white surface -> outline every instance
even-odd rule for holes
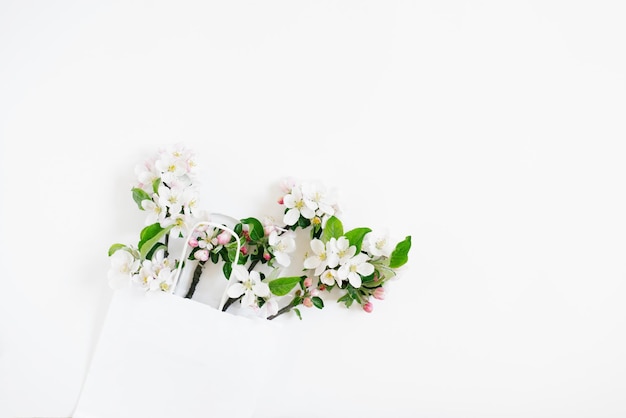
[[[208,416],[249,418],[254,414],[262,394],[255,376],[267,376],[270,369],[274,365],[278,342],[285,335],[280,324],[257,318],[251,319],[219,311],[213,307],[164,293],[147,293],[140,289],[132,288],[115,294],[109,307],[104,325],[73,418],[140,417],[204,417]],[[262,345],[252,347],[249,341],[259,341],[267,339]],[[219,394],[210,398],[209,394]]]
[[[334,306],[322,311],[306,311],[304,322],[285,320],[286,327],[308,349],[285,387],[303,387],[303,394],[272,405],[289,416],[428,417],[626,417],[625,305],[626,241],[626,122],[626,9],[621,1],[274,2],[128,2],[1,2],[0,7],[0,163],[1,177],[0,416],[65,417],[72,415],[111,294],[105,285],[109,244],[134,240],[143,219],[130,196],[134,165],[160,146],[182,141],[195,150],[203,173],[203,207],[237,217],[262,216],[276,209],[277,183],[285,176],[321,180],[340,191],[344,225],[388,228],[394,237],[414,236],[409,263],[371,315]],[[233,169],[222,153],[238,158],[240,165]]]

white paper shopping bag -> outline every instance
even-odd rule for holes
[[[268,321],[236,316],[188,299],[165,293],[144,293],[132,288],[115,294],[73,418],[142,417],[251,417],[259,395],[258,376],[262,376],[269,366],[274,338],[271,333],[276,327]]]
[[[264,319],[238,316],[199,302],[166,292],[148,292],[132,287],[114,294],[73,418],[176,417],[252,417],[262,389],[260,382],[268,373],[278,341],[279,324]]]

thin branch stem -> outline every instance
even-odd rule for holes
[[[296,307],[291,303],[289,303],[289,304],[282,308],[274,315],[269,316],[268,315],[267,320],[272,320],[281,315],[288,312],[293,308]]]
[[[191,284],[189,289],[186,295],[185,294],[185,298],[192,298],[192,297],[195,292],[196,287],[198,283],[204,267],[204,263],[199,263],[195,268]]]

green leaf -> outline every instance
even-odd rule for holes
[[[322,242],[326,242],[330,240],[330,238],[340,238],[343,234],[343,226],[341,221],[336,217],[332,215],[327,221],[322,233],[321,238]]]
[[[292,226],[294,227],[291,229],[295,230],[295,226],[297,225],[303,229],[304,229],[310,226],[311,225],[311,221],[308,219],[301,216],[300,217],[296,225]]]
[[[300,310],[298,308],[294,308],[293,310],[296,314],[300,320],[302,320],[302,316]]]
[[[352,299],[348,293],[345,293],[344,295],[339,298],[338,298],[337,302],[347,302],[349,300],[351,301]]]
[[[356,246],[356,252],[357,254],[361,252],[361,248],[362,244],[364,238],[367,233],[371,232],[370,228],[363,227],[361,228],[356,228],[352,230],[345,233],[345,237],[347,238],[350,244]]]
[[[375,270],[373,273],[367,276],[365,276],[361,275],[362,281],[362,283],[366,283],[374,280],[374,278],[378,272]]]
[[[140,240],[138,244],[138,248],[142,245],[147,241],[159,233],[163,229],[160,225],[159,223],[154,223],[142,229],[140,233]]]
[[[352,299],[356,301],[360,304],[362,304],[362,300],[360,296],[358,291],[353,287],[350,285],[348,285],[346,290]]]
[[[224,276],[229,280],[232,272],[232,264],[228,262],[225,262],[222,269],[223,271]]]
[[[152,259],[153,256],[155,252],[162,248],[166,250],[167,252],[167,246],[163,243],[159,242],[154,246],[152,247],[150,251],[146,254],[146,259]]]
[[[407,236],[404,240],[397,244],[396,248],[395,248],[390,257],[389,266],[391,268],[396,268],[400,267],[405,264],[408,260],[408,254],[411,247],[411,236]]]
[[[225,254],[225,261],[229,261],[231,262],[235,260],[235,256],[237,255],[238,248],[236,242],[230,242],[224,246],[227,250]],[[240,256],[241,258],[241,253]]]
[[[118,250],[127,248],[127,246],[123,244],[117,243],[111,246],[108,251],[108,256],[110,256]]]
[[[257,219],[252,217],[248,217],[250,218],[241,219],[241,222],[249,226],[249,235],[251,240],[257,241],[263,238],[265,234],[263,224]]]
[[[175,226],[173,224],[165,228],[161,228],[161,226],[157,223],[145,227],[141,232],[141,239],[139,245],[138,245],[141,258],[145,259],[147,255],[156,244],[160,242],[158,241]]]
[[[152,184],[152,188],[154,193],[158,193],[158,190],[161,183],[161,178],[159,177],[154,180]]]
[[[337,303],[343,302],[348,309],[352,304],[353,302],[353,299],[350,294],[346,293],[336,301],[339,302]]]
[[[141,204],[143,200],[151,200],[151,197],[144,190],[134,187],[136,188],[132,188],[132,195],[134,200],[138,206],[140,210],[144,210]]]
[[[284,277],[276,279],[268,283],[270,290],[274,295],[279,296],[283,296],[287,294],[299,283],[302,278],[299,276],[293,276],[289,277]]]
[[[323,300],[319,297],[316,296],[311,299],[314,306],[318,308],[318,309],[322,309],[324,307],[324,303]]]

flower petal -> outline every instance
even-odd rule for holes
[[[256,298],[252,291],[246,291],[244,295],[241,302],[244,306],[249,306],[253,307],[257,306],[256,302]]]
[[[242,283],[238,282],[236,282],[231,285],[228,289],[227,293],[230,298],[237,298],[244,294],[245,290],[245,289]]]
[[[355,288],[360,288],[362,283],[361,277],[359,274],[352,272],[348,275],[348,277],[349,283]]]
[[[372,264],[366,262],[361,264],[357,266],[357,272],[362,275],[364,276],[368,276],[372,274],[373,273],[375,268]]]
[[[296,209],[293,208],[288,210],[283,219],[283,221],[285,224],[290,226],[295,224],[298,220],[300,216],[300,212]]]
[[[277,252],[274,254],[276,259],[277,263],[284,267],[288,267],[289,266],[291,261],[290,257],[286,254],[282,252]]]
[[[265,297],[270,296],[270,290],[268,284],[264,282],[259,282],[252,286],[252,289],[254,293],[254,294],[261,297]]]
[[[305,269],[312,269],[318,267],[321,263],[321,262],[320,258],[316,256],[312,256],[305,259],[303,265]]]

